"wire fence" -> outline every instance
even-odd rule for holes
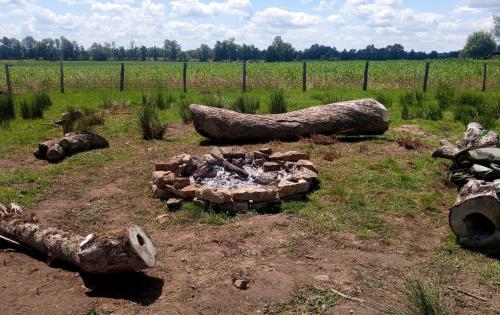
[[[364,61],[308,61],[305,66],[302,62],[246,62],[246,67],[240,62],[192,62],[184,64],[180,62],[64,62],[62,66],[58,62],[24,61],[5,62],[5,66],[0,68],[0,91],[8,92],[9,84],[13,93],[20,93],[43,90],[47,91],[104,90],[119,90],[123,83],[123,90],[172,90],[185,88],[198,90],[219,89],[242,89],[293,88],[297,89],[362,88],[366,85],[368,89],[422,89],[424,85],[426,63],[430,63],[427,85],[430,90],[442,82],[459,89],[482,90],[484,84],[487,91],[500,91],[500,61],[490,61],[460,60],[453,60],[413,61],[372,61],[368,64]],[[123,66],[123,78],[121,71]]]

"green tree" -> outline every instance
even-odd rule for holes
[[[500,43],[500,16],[495,16],[493,17],[494,21],[494,25],[493,34],[494,36],[497,40]],[[500,44],[499,45],[499,51],[500,49]]]
[[[205,62],[209,60],[211,54],[211,50],[209,46],[205,44],[202,44],[199,49],[199,59],[201,62]]]
[[[181,47],[176,40],[170,40],[166,39],[164,42],[165,57],[169,60],[172,61],[176,61],[178,57],[181,52]]]
[[[282,40],[281,36],[276,36],[273,41],[272,45],[268,47],[266,55],[266,61],[292,61],[295,57],[296,51],[290,43],[287,43]]]
[[[462,57],[479,59],[484,58],[490,55],[496,48],[496,44],[494,40],[493,35],[489,32],[484,31],[480,31],[474,33],[468,37],[464,48],[461,53]]]

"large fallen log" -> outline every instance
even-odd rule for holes
[[[85,237],[55,228],[41,226],[35,219],[22,217],[14,207],[8,208],[0,204],[0,238],[11,240],[13,244],[18,243],[47,257],[49,262],[54,261],[62,261],[71,264],[88,273],[102,274],[135,271],[153,267],[155,264],[156,250],[150,239],[138,225],[132,225],[127,228],[118,229],[89,234]]]
[[[277,139],[294,139],[315,134],[321,134],[332,135],[336,134],[347,135],[381,135],[389,128],[389,117],[387,109],[380,103],[373,99],[363,99],[361,100],[349,101],[314,107],[287,113],[270,115],[261,115],[243,114],[228,110],[194,104],[190,105],[190,110],[196,130],[202,135],[212,140],[232,142],[251,141],[263,141]]]
[[[39,144],[38,150],[34,152],[35,157],[53,163],[59,162],[67,156],[80,152],[101,148],[105,148],[109,147],[108,141],[99,135],[89,132],[74,132],[67,134],[61,138],[47,140]]]
[[[461,189],[457,197],[456,202],[449,212],[449,221],[451,229],[456,236],[459,243],[464,246],[469,247],[492,254],[500,252],[500,201],[497,195],[497,187],[500,183],[477,180],[469,180]]]

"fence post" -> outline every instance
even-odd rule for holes
[[[428,62],[426,62],[424,77],[423,88],[423,92],[427,92],[428,85],[428,81],[429,73],[430,63]]]
[[[306,92],[307,88],[307,65],[306,61],[303,62],[302,81],[302,88],[303,92]]]
[[[9,95],[12,95],[12,89],[10,73],[9,65],[7,64],[5,64],[6,81],[7,85],[7,91]]]
[[[184,62],[183,67],[183,92],[186,93],[187,91],[187,62]]]
[[[247,80],[247,62],[245,59],[243,62],[242,83],[242,90],[244,94],[247,90],[246,88]]]
[[[364,73],[363,90],[364,91],[366,91],[368,86],[368,73],[369,65],[369,61],[366,61],[365,66]]]
[[[124,63],[121,63],[120,76],[120,91],[123,91],[124,89],[125,70]]]
[[[64,69],[63,62],[60,62],[60,90],[63,95],[65,91],[64,86]]]
[[[484,92],[486,91],[486,87],[487,73],[487,63],[484,63],[483,66],[483,74],[482,91]]]

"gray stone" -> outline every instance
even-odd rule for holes
[[[233,200],[238,201],[246,201],[251,200],[255,202],[270,202],[277,198],[278,192],[276,188],[272,187],[246,187],[244,188],[240,188],[232,191]]]
[[[300,160],[309,160],[310,158],[309,154],[303,153],[296,151],[290,151],[286,152],[283,152],[285,153],[280,152],[273,154],[269,157],[269,160],[278,161],[285,161],[296,162]]]
[[[204,188],[196,191],[196,198],[208,201],[212,203],[219,204],[230,202],[231,202],[231,196],[230,192],[225,189],[218,189]]]
[[[172,211],[177,210],[182,206],[182,203],[183,199],[175,198],[169,198],[167,201],[167,206],[168,210]]]
[[[287,180],[282,180],[278,185],[279,196],[280,198],[284,198],[289,197],[294,195],[306,193],[309,189],[310,187],[310,183],[303,179],[301,179],[296,182],[292,182]]]
[[[265,172],[269,172],[276,171],[280,170],[281,166],[279,163],[273,162],[265,162],[262,166],[263,171]]]

